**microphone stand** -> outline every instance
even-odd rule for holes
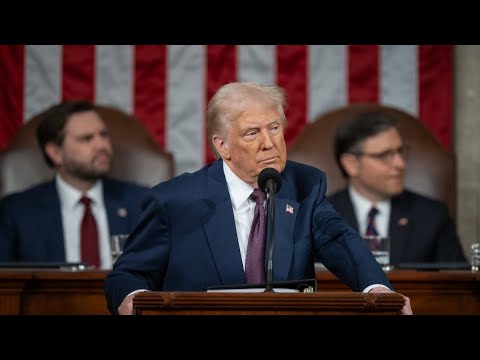
[[[274,182],[272,188],[268,195],[267,208],[268,218],[267,220],[269,237],[268,245],[269,243],[268,256],[267,270],[266,283],[266,288],[264,292],[274,292],[272,288],[273,274],[273,250],[274,240],[275,234],[274,235],[275,224],[274,222],[275,218],[276,186]]]

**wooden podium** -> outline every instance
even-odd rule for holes
[[[139,315],[395,315],[403,307],[405,300],[401,295],[394,293],[381,293],[377,294],[348,292],[306,293],[292,293],[258,292],[254,293],[234,292],[143,292],[137,294],[133,299],[134,314]]]

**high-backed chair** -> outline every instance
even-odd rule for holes
[[[107,125],[114,148],[114,160],[110,176],[117,179],[131,181],[143,185],[152,186],[160,182],[171,178],[174,173],[174,164],[172,154],[161,149],[141,121],[130,115],[117,109],[105,106],[96,106],[99,112]],[[40,113],[25,124],[17,133],[7,148],[0,153],[0,197],[52,178],[53,170],[46,165],[36,139],[35,131],[43,113]]]
[[[390,107],[374,104],[353,104],[321,115],[314,122],[307,125],[289,149],[288,159],[312,165],[325,171],[327,176],[327,195],[344,187],[346,183],[335,160],[333,149],[334,135],[336,128],[345,121],[358,113],[372,110],[385,112],[399,119],[399,129],[405,144],[410,145],[411,149],[407,164],[406,180],[405,184],[407,188],[425,195],[444,201],[449,208],[451,214],[455,219],[456,211],[456,161],[454,153],[445,149],[419,119],[403,111]]]

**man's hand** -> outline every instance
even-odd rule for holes
[[[118,311],[119,315],[133,315],[133,299],[137,292],[130,294],[126,297],[125,298],[118,308]]]
[[[399,314],[402,315],[413,315],[413,312],[411,308],[410,301],[409,297],[403,296],[405,295],[400,294],[405,300],[405,304],[403,308],[400,310]],[[369,292],[372,293],[390,293],[395,292],[387,288],[379,286],[379,287],[372,288]]]

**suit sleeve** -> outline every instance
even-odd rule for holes
[[[8,200],[9,199],[5,198],[0,201],[0,261],[15,261],[15,234],[16,232],[14,222],[11,216],[12,211],[9,208],[8,204]]]

